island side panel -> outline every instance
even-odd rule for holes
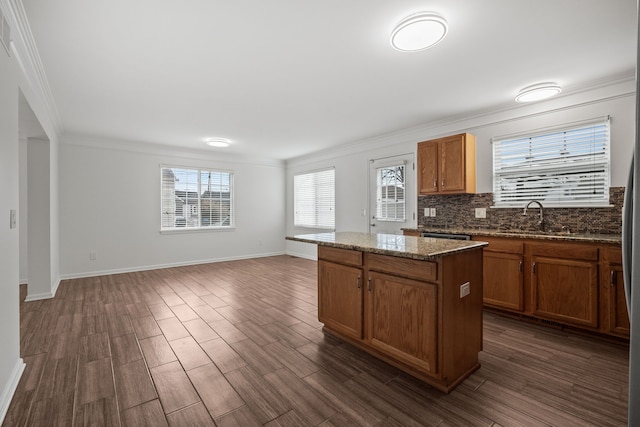
[[[451,387],[455,386],[479,367],[478,354],[482,349],[483,329],[483,249],[478,249],[452,254],[442,258],[442,291],[441,310],[442,322],[441,347],[443,364],[442,369],[443,380]],[[461,286],[469,283],[469,294],[461,298]]]

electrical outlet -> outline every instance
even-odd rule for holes
[[[430,217],[430,209],[428,208],[424,208],[424,217]]]
[[[436,208],[430,208],[430,216],[432,217],[436,217]]]
[[[465,284],[460,285],[460,298],[462,298],[470,294],[470,282],[463,283]]]
[[[486,218],[486,208],[475,208],[475,218]]]

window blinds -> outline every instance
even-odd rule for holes
[[[405,212],[406,208],[405,197],[405,164],[395,166],[376,168],[376,180],[377,184],[376,199],[376,219],[380,221],[405,221]]]
[[[509,207],[521,207],[528,201],[533,199],[545,202],[551,206],[600,206],[609,204],[609,118],[595,122],[537,135],[494,140],[494,202],[496,206]]]
[[[297,226],[315,228],[326,228],[331,229],[335,228],[335,169],[331,169],[296,175],[294,177],[294,225]]]
[[[161,167],[161,229],[204,228],[234,227],[234,216],[232,199],[233,189],[233,173],[201,169],[193,169]]]

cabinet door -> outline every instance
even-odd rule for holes
[[[537,316],[579,326],[598,327],[598,290],[597,263],[593,262],[534,256],[532,260],[532,312]]]
[[[318,315],[319,321],[325,324],[325,326],[343,335],[357,339],[361,339],[363,330],[362,326],[363,318],[362,275],[362,269],[346,266],[322,260],[318,260],[318,304],[319,310]]]
[[[380,273],[370,272],[369,277],[367,299],[369,318],[368,338],[371,346],[376,349],[399,361],[435,375],[438,371],[437,356],[437,321],[438,317],[437,292],[437,285]]]
[[[418,144],[418,190],[420,194],[438,193],[438,166],[439,160],[438,145],[437,141],[426,141]]]
[[[524,307],[523,276],[523,259],[522,255],[488,251],[485,250],[483,257],[483,301],[485,305],[519,311],[523,311]]]
[[[622,266],[618,265],[610,265],[609,308],[609,328],[610,332],[628,337],[630,334],[630,323],[626,303],[626,297],[624,287],[624,279]]]
[[[465,149],[464,136],[458,135],[456,136],[444,138],[440,140],[440,167],[439,171],[440,177],[440,192],[464,192],[465,188]]]

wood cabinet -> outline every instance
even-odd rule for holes
[[[475,137],[470,134],[464,133],[457,135],[450,136],[418,143],[417,151],[418,155],[418,188],[420,194],[445,194],[476,193],[476,169],[475,146]]]
[[[590,245],[584,245],[553,243],[533,243],[528,248],[531,259],[531,311],[535,316],[573,325],[594,328],[598,328],[598,248]]]
[[[473,236],[474,240],[488,241],[489,245],[483,250],[484,278],[483,300],[485,307],[531,318],[548,320],[554,323],[624,338],[629,338],[629,321],[627,313],[621,262],[621,248],[617,245],[592,243],[555,241],[521,238],[502,238],[491,236]]]
[[[624,285],[624,278],[622,266],[622,252],[620,247],[608,247],[605,251],[605,262],[603,263],[602,286],[602,292],[604,304],[604,324],[607,332],[619,336],[628,338],[630,334],[630,323],[627,309]]]
[[[324,330],[345,340],[445,392],[449,392],[479,367],[478,354],[482,347],[482,247],[444,255],[434,260],[419,260],[372,253],[318,246],[318,280],[319,320],[324,323]]]
[[[522,312],[524,308],[524,244],[517,240],[498,238],[482,238],[490,244],[484,249],[483,264],[483,301],[485,305],[499,308],[503,308]]]
[[[363,271],[361,267],[362,263],[362,256],[360,252],[328,247],[318,247],[318,295],[319,305],[318,317],[321,322],[344,335],[356,339],[361,339],[363,335],[363,302],[362,291]]]
[[[368,335],[369,344],[377,350],[406,364],[434,375],[438,374],[437,359],[437,284],[419,281],[381,273],[371,272],[368,276],[370,290],[368,294],[367,304],[370,316]]]

